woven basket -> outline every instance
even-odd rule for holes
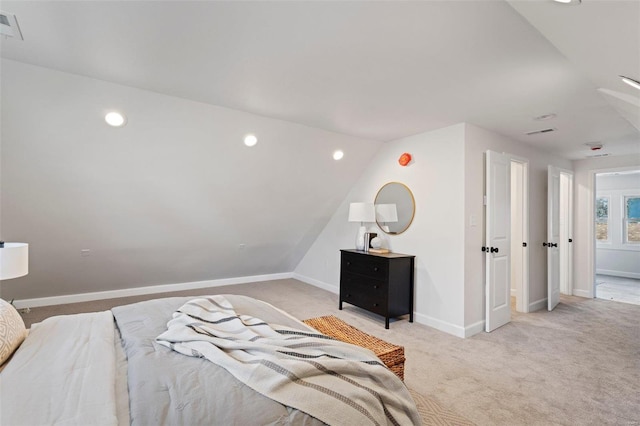
[[[303,321],[306,324],[326,335],[341,341],[357,345],[372,350],[381,361],[402,380],[404,380],[404,347],[392,344],[365,333],[334,316],[326,316],[308,319]]]

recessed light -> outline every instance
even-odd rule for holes
[[[249,134],[245,136],[244,140],[244,144],[249,147],[252,147],[256,145],[257,143],[257,138],[256,136],[252,134]]]
[[[126,121],[125,116],[118,112],[110,112],[105,115],[105,121],[110,125],[114,127],[120,127],[126,124]]]
[[[640,90],[640,82],[638,81],[625,76],[620,75],[620,77],[622,80],[622,81],[631,86],[635,88]]]
[[[580,4],[581,2],[581,0],[554,0],[555,2],[565,4]]]
[[[339,160],[343,158],[344,156],[344,152],[340,150],[336,150],[333,154],[333,159],[335,160]]]
[[[556,114],[554,113],[551,113],[547,114],[541,115],[537,117],[534,117],[534,120],[539,121],[543,121],[552,119],[556,117]]]

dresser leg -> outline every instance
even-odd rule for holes
[[[385,329],[389,329],[389,317],[386,317],[385,320]]]
[[[339,303],[339,310],[342,310],[342,300],[340,300]]]
[[[412,313],[411,311],[410,316],[409,322],[412,323],[413,323],[413,311]]]

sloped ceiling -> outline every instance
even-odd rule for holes
[[[612,149],[617,143],[625,147],[611,152],[622,155],[639,140],[639,133],[597,89],[603,87],[638,96],[632,89],[614,81],[621,72],[640,79],[638,2],[616,0],[597,2],[584,0],[580,6],[565,5],[546,0],[508,3],[501,1],[353,2],[194,2],[182,1],[2,2],[3,9],[17,14],[25,41],[2,40],[2,57],[298,123],[373,140],[387,141],[465,121],[570,158],[580,158],[586,142],[600,141]],[[558,131],[532,137],[525,133],[550,127]],[[533,118],[553,112],[558,117],[541,123]]]

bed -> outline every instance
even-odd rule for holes
[[[368,350],[327,338],[290,315],[265,302],[239,295],[217,295],[199,298],[185,297],[157,299],[119,307],[103,312],[52,317],[33,325],[28,335],[9,324],[18,322],[19,314],[4,301],[1,310],[0,338],[12,335],[17,348],[0,371],[0,425],[58,424],[63,425],[201,425],[287,425],[420,424],[420,417],[405,385]],[[0,348],[5,359],[7,350]]]

